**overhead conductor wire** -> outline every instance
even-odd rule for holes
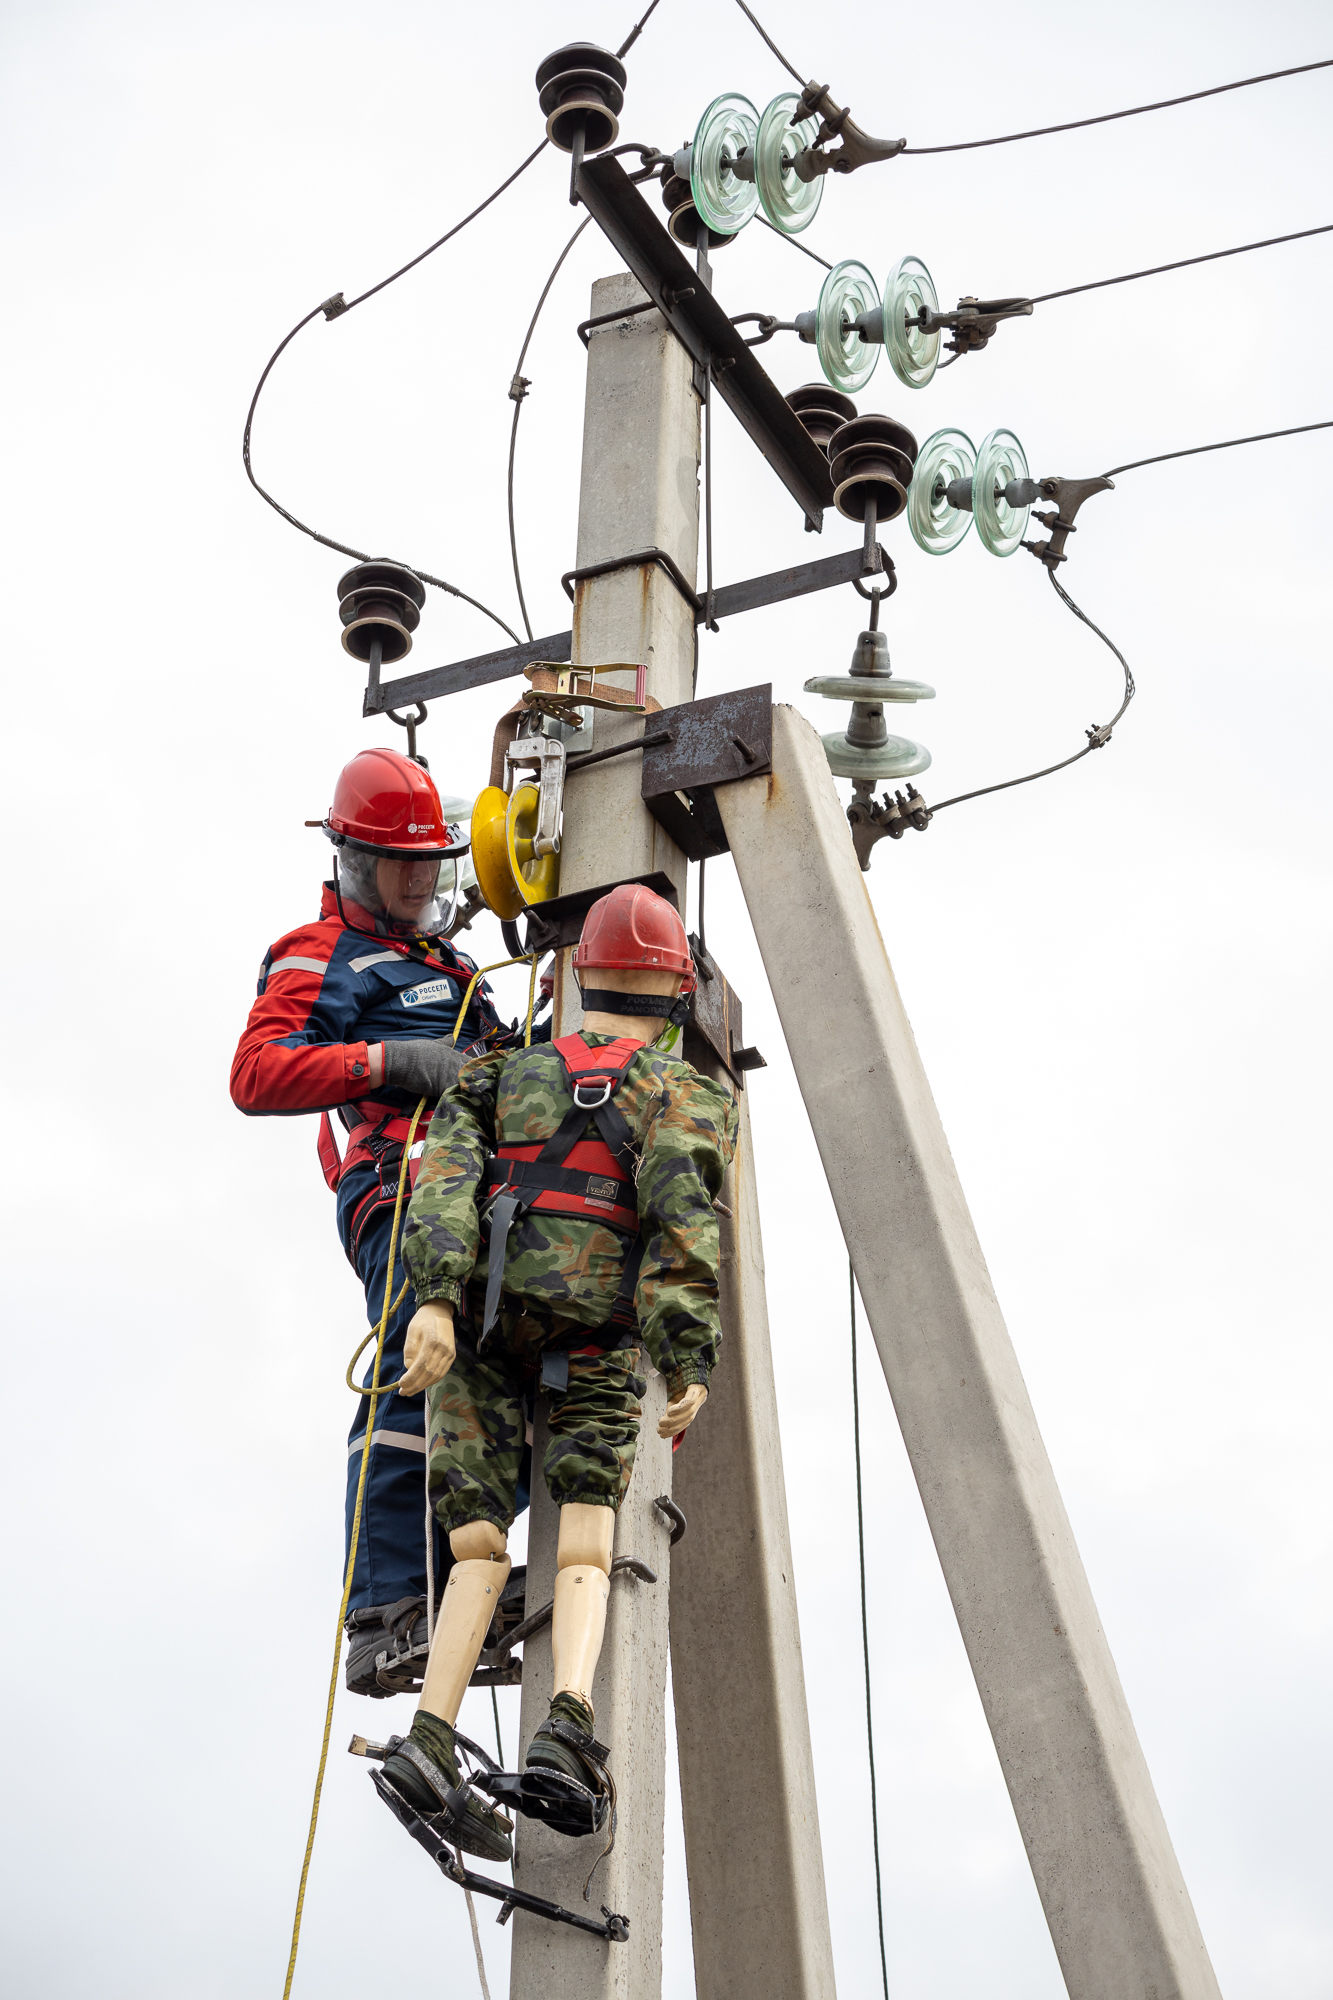
[[[514,404],[509,451],[507,488],[509,533],[514,581],[527,638],[531,642],[533,634],[523,591],[516,541],[514,498],[514,478],[516,443],[521,409],[532,382],[521,373],[538,319],[557,276],[577,240],[592,220],[590,214],[579,224],[560,253],[540,294],[525,336],[508,392]]]
[[[1262,74],[1170,98],[1118,111],[984,139],[933,146],[903,146],[903,154],[931,154],[975,149],[1078,129],[1172,107],[1266,82],[1333,66],[1332,57]],[[745,0],[737,0],[738,5],[776,58],[794,79],[805,88],[806,80],[777,46]]]
[[[543,139],[516,169],[471,212],[418,255],[350,301],[343,301],[339,293],[309,311],[285,336],[266,363],[252,397],[244,427],[242,453],[247,478],[261,498],[294,527],[317,542],[360,561],[371,560],[367,553],[327,536],[299,520],[259,483],[254,473],[251,454],[252,429],[258,401],[274,365],[297,334],[322,311],[328,320],[339,318],[402,277],[453,238],[504,193],[542,153],[550,141]],[[501,627],[517,644],[517,636],[501,617],[457,586],[412,565],[407,565],[420,580],[468,602]]]
[[[1125,692],[1120,706],[1110,724],[1089,729],[1087,745],[1068,758],[1034,773],[957,796],[929,809],[932,815],[950,806],[1029,782],[1066,768],[1110,741],[1111,732],[1124,715],[1136,691],[1132,673],[1126,660],[1111,640],[1086,614],[1059,582],[1053,569],[1047,569],[1050,581],[1063,603],[1108,646],[1121,664],[1125,679]],[[1102,476],[1108,478],[1125,471],[1180,458],[1251,443],[1304,433],[1321,428],[1333,428],[1333,420],[1322,420],[1316,423],[1188,448],[1118,465]]]

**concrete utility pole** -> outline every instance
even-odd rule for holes
[[[612,1583],[606,1640],[593,1691],[597,1733],[610,1743],[620,1809],[615,1851],[596,1872],[590,1898],[630,1917],[630,1942],[611,1945],[516,1912],[510,2000],[656,2000],[660,1992],[665,1776],[665,1679],[670,1616],[694,1916],[700,1998],[824,2000],[834,1992],[763,1297],[762,1266],[747,1123],[727,1202],[737,1218],[724,1239],[724,1348],[716,1389],[681,1454],[694,1513],[676,1562],[678,1600],[671,1604],[668,1527],[652,1500],[671,1491],[672,1451],[655,1433],[666,1385],[651,1375],[631,1492],[617,1522],[615,1555],[635,1555],[659,1572],[656,1587],[623,1578]],[[653,311],[594,330],[590,337],[577,559],[579,569],[656,547],[694,584],[698,549],[700,404],[685,351]],[[661,567],[647,563],[589,579],[576,587],[572,656],[575,663],[646,662],[648,692],[667,707],[692,699],[695,651],[694,610]],[[564,801],[560,893],[664,870],[685,907],[686,858],[641,803],[639,756],[630,754],[570,775]],[[514,1879],[523,1888],[580,1908],[583,1883],[602,1840],[568,1841],[520,1818]],[[528,1606],[550,1600],[554,1578],[557,1515],[538,1474],[534,1479],[529,1551]],[[522,1744],[545,1717],[550,1685],[549,1636],[525,1647]],[[593,286],[592,316],[639,305],[645,296],[628,273]],[[579,1027],[578,996],[564,951],[556,964],[555,1015],[559,1033]],[[642,733],[641,719],[599,713],[597,749]],[[545,1408],[539,1400],[533,1460],[545,1449]],[[755,1750],[774,1763],[753,1789]],[[704,1834],[730,1820],[730,1838]]]
[[[1071,2000],[1219,2000],[1219,1989],[1174,1852],[870,904],[819,736],[792,708],[774,709],[772,775],[717,787],[716,796],[817,1143]]]

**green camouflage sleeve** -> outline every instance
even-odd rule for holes
[[[457,1306],[462,1303],[463,1287],[473,1274],[480,1246],[476,1193],[488,1155],[494,1148],[495,1094],[506,1054],[498,1053],[469,1062],[440,1100],[428,1130],[420,1174],[409,1207],[403,1242],[403,1260],[419,1304],[436,1299]]]
[[[685,1063],[649,1055],[635,1081],[635,1101],[624,1106],[642,1147],[637,1197],[645,1250],[636,1298],[640,1330],[649,1354],[675,1397],[692,1382],[707,1385],[720,1345],[718,1295],[719,1231],[713,1203],[735,1148],[739,1114],[730,1094]]]

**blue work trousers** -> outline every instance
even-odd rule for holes
[[[348,1611],[386,1604],[426,1592],[426,1396],[378,1398]],[[337,1221],[344,1249],[352,1257],[365,1290],[370,1325],[378,1328],[384,1302],[396,1187],[388,1164],[382,1181],[379,1168],[369,1162],[345,1174],[338,1190]],[[410,1285],[388,1323],[379,1376],[383,1383],[396,1380],[403,1371],[404,1336],[417,1305]],[[348,1437],[345,1552],[349,1548],[370,1402],[363,1395]],[[433,1518],[431,1526],[437,1592],[452,1560],[443,1531]],[[401,1258],[401,1221],[390,1299],[396,1298],[406,1275]],[[374,1347],[362,1383],[367,1388],[373,1377]],[[381,1196],[366,1212],[363,1206],[378,1186]],[[354,1218],[360,1216],[357,1241],[349,1243]]]

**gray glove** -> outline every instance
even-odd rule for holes
[[[416,1097],[424,1096],[433,1104],[455,1080],[468,1056],[446,1039],[386,1040],[383,1045],[384,1083]]]

